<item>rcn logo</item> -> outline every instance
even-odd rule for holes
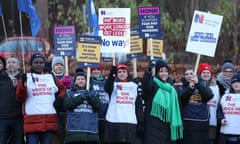
[[[227,97],[226,95],[225,101],[234,102],[240,102],[240,97],[238,96],[234,96],[228,95]]]
[[[202,15],[196,14],[194,20],[195,23],[198,23],[203,24],[204,19],[204,15]]]
[[[116,87],[118,90],[122,90],[123,89],[122,85],[118,84],[117,83]]]
[[[106,11],[104,10],[103,9],[100,13],[102,14],[100,15],[106,15]]]

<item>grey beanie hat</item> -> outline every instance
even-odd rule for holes
[[[222,71],[223,71],[228,68],[233,70],[234,71],[235,70],[235,66],[230,62],[225,62],[227,63],[224,63],[222,67]]]
[[[59,64],[65,65],[64,64],[64,59],[62,57],[58,56],[54,57],[52,60],[52,64],[51,65],[53,69],[54,65]]]

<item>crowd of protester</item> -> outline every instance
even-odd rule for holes
[[[229,60],[224,61],[222,66],[221,72],[215,75],[213,71],[213,67],[209,64],[204,62],[199,64],[196,73],[193,66],[187,66],[181,76],[177,78],[171,77],[171,69],[165,60],[159,59],[150,60],[142,78],[133,78],[127,63],[112,64],[109,74],[107,78],[103,77],[103,67],[100,63],[98,67],[90,68],[90,73],[87,72],[86,68],[77,68],[73,77],[66,74],[66,65],[62,56],[54,56],[49,67],[44,56],[40,53],[36,53],[31,56],[29,62],[31,67],[29,71],[24,72],[20,71],[20,61],[15,57],[0,57],[0,144],[240,144],[240,73],[236,73],[234,64]]]

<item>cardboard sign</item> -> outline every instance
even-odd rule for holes
[[[141,38],[157,38],[161,37],[161,31],[162,33],[160,22],[160,8],[159,6],[155,6],[153,7],[139,7],[138,10],[138,23],[140,35]]]
[[[152,45],[153,51],[153,57],[156,58],[162,58],[163,48],[163,40],[161,39],[152,39],[152,43],[151,45],[151,40],[149,39],[147,39],[147,53],[146,55],[150,57],[151,57],[151,54],[150,49]]]
[[[55,26],[54,29],[54,52],[56,56],[75,56],[76,54],[76,44],[75,31],[75,27],[73,26]]]
[[[130,51],[130,8],[100,8],[99,11],[99,34],[102,38],[102,42],[101,53],[126,53]]]
[[[138,29],[131,29],[131,44],[130,53],[128,53],[127,58],[129,59],[141,57],[143,54],[143,42],[142,38],[140,38]]]
[[[223,16],[221,16],[204,12],[199,11],[195,11],[194,14],[190,31],[187,43],[186,50],[188,52],[190,52],[204,55],[214,57],[217,43],[222,22]]]
[[[77,56],[78,66],[81,67],[98,67],[98,66],[100,62],[100,51],[101,41],[101,37],[97,36],[94,36],[82,35],[80,36],[79,37],[79,42],[77,52]]]

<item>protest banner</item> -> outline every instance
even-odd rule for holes
[[[102,42],[101,53],[126,53],[130,51],[130,8],[100,8],[99,11],[99,34],[102,38]]]
[[[147,39],[147,47],[146,54],[148,57],[152,57],[151,56],[155,58],[162,58],[163,56],[163,40],[161,39],[154,39],[150,40],[152,39]],[[151,48],[152,47],[153,52],[151,55]]]
[[[131,29],[131,38],[130,51],[127,55],[127,59],[139,58],[140,57],[143,55],[143,40],[144,39],[140,38],[139,33],[139,31],[136,27],[135,29]]]
[[[77,58],[78,66],[81,67],[98,67],[100,62],[100,53],[101,41],[101,37],[97,36],[84,35],[80,35],[78,39],[78,41]]]
[[[161,37],[161,31],[162,33],[161,26],[160,11],[160,7],[158,6],[154,6],[152,7],[138,7],[138,22],[140,37],[143,38],[157,38]]]
[[[222,22],[223,16],[218,15],[205,12],[200,12],[202,11],[195,10],[194,13],[191,26],[189,35],[186,48],[186,51],[198,54],[196,62],[195,67],[194,73],[196,74],[201,55],[205,55],[207,56],[214,57],[218,40],[220,30]]]
[[[55,26],[54,29],[54,54],[57,56],[76,56],[76,44],[75,31],[75,27],[73,26]]]

